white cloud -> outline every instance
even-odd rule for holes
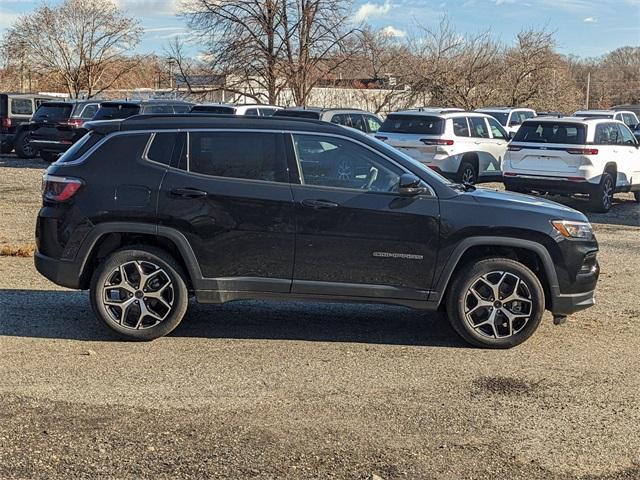
[[[141,14],[174,15],[180,12],[181,4],[181,0],[114,0],[118,7],[130,13]]]
[[[406,36],[406,31],[399,29],[396,28],[390,25],[389,26],[382,28],[381,31],[384,35],[391,37],[402,37]]]
[[[356,22],[361,22],[373,17],[378,17],[383,16],[389,13],[391,9],[391,5],[388,1],[383,4],[367,3],[360,6],[356,12],[354,18]]]
[[[592,17],[587,17],[583,19],[584,23],[595,23],[597,22],[597,18],[590,16]]]
[[[186,29],[183,27],[174,27],[168,26],[166,27],[143,27],[145,33],[162,32],[176,32],[183,31]]]

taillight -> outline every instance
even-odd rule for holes
[[[67,125],[78,128],[83,126],[84,124],[84,120],[80,119],[71,119],[65,123],[67,124]]]
[[[598,149],[584,148],[569,148],[565,150],[570,154],[589,155],[597,155],[598,153]]]
[[[68,177],[63,177],[44,174],[42,182],[42,194],[44,200],[59,202],[65,202],[74,196],[84,183],[81,179]]]
[[[4,129],[8,129],[11,127],[12,123],[11,119],[7,117],[0,117],[0,127]]]
[[[522,150],[523,147],[519,146],[509,145],[508,147],[508,151],[518,151]]]
[[[382,141],[385,141],[389,138],[385,136],[376,135],[374,136],[377,140],[378,139]]]
[[[453,140],[443,139],[420,139],[420,141],[426,145],[437,145],[450,146],[454,145],[454,141]]]

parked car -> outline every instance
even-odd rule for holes
[[[639,122],[635,113],[631,111],[601,110],[584,110],[582,111],[578,111],[573,114],[574,117],[591,118],[596,118],[611,119],[621,121],[627,125],[630,129],[635,129]]]
[[[510,136],[513,136],[518,130],[521,124],[527,119],[536,117],[537,115],[535,110],[528,108],[500,107],[487,107],[474,110],[477,112],[488,114],[496,118],[505,129]]]
[[[22,124],[28,123],[31,117],[38,107],[44,102],[57,99],[58,97],[44,95],[9,93],[0,93],[0,153],[10,153],[16,145],[20,145],[20,148],[29,148],[28,139],[26,134],[21,134],[19,130]],[[35,152],[31,152],[31,157],[35,156]]]
[[[611,208],[614,193],[634,191],[636,201],[640,201],[640,151],[638,142],[627,126],[619,121],[602,118],[565,117],[560,119],[533,119],[525,122],[510,144],[504,167],[504,182],[508,190],[524,192],[533,191],[544,193],[588,194],[592,208],[596,211],[606,212]]]
[[[58,102],[54,101],[44,103],[36,110],[29,123],[22,126],[21,130],[27,133],[29,141],[29,148],[27,152],[21,144],[16,148],[16,152],[19,157],[29,156],[34,152],[39,153],[41,158],[48,162],[52,162],[61,153],[65,151],[85,134],[84,123],[94,117],[99,107],[99,100],[75,100]]]
[[[124,101],[110,101],[102,102],[93,120],[123,119],[140,114],[175,114],[188,113],[193,105],[187,102],[176,100],[128,100]]]
[[[640,124],[638,124],[633,132],[636,138],[640,143]]]
[[[273,116],[296,118],[303,118],[324,121],[356,129],[371,135],[375,134],[379,129],[382,124],[382,120],[375,114],[356,109],[342,108],[299,107],[292,107],[276,111]]]
[[[486,114],[471,112],[451,112],[435,110],[408,110],[388,115],[377,134],[377,138],[398,149],[450,179],[460,182],[472,184],[484,181],[500,180],[502,175],[501,166],[507,148],[508,134],[495,118]]]
[[[282,109],[282,107],[270,105],[254,104],[231,104],[209,103],[208,103],[194,105],[189,112],[193,113],[204,113],[225,114],[236,115],[259,116],[271,116],[278,110]]]
[[[168,334],[182,321],[191,294],[202,304],[248,299],[391,303],[429,311],[444,307],[455,330],[472,345],[505,349],[523,342],[537,329],[545,309],[551,310],[559,324],[567,314],[592,306],[599,271],[596,255],[599,247],[584,214],[542,199],[453,184],[402,153],[358,131],[323,122],[276,117],[261,119],[193,116],[165,117],[138,116],[119,122],[88,122],[89,133],[49,167],[43,181],[43,206],[37,218],[35,263],[39,272],[61,286],[89,290],[94,313],[111,329],[128,339],[149,340]],[[347,185],[332,166],[345,157],[366,168]],[[307,148],[309,144],[321,145],[322,152]]]

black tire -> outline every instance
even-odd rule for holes
[[[519,262],[505,258],[488,258],[476,262],[471,266],[459,270],[452,282],[447,295],[446,306],[449,320],[453,328],[466,342],[477,347],[499,349],[511,348],[520,344],[529,338],[538,327],[541,321],[545,305],[544,290],[539,280],[531,270]],[[488,295],[485,300],[490,306],[485,307],[468,304],[476,297],[470,293],[473,286],[475,291],[487,285],[480,279],[484,276],[491,280],[498,278],[500,274],[504,274],[504,280],[514,285],[512,290],[530,298],[529,307],[520,302],[520,311],[521,317],[509,322],[504,313],[505,308],[511,315],[515,313],[516,300],[497,307],[500,302],[494,303]],[[488,321],[494,317],[494,325],[481,325],[485,320]],[[501,280],[498,284],[499,289],[505,285],[511,289],[510,285]],[[476,314],[480,317],[477,321],[471,316]],[[496,321],[503,321],[499,325],[495,326]],[[472,313],[475,306],[477,313]],[[482,315],[489,317],[484,320]],[[510,322],[512,331],[508,326]],[[518,280],[522,283],[514,283]]]
[[[101,262],[94,272],[91,280],[90,295],[92,308],[97,317],[124,339],[138,341],[149,341],[167,335],[177,327],[183,318],[188,306],[188,293],[185,274],[176,260],[164,251],[158,248],[143,245],[126,247],[112,253]],[[132,289],[137,291],[132,294],[125,292],[123,296],[133,303],[124,315],[125,310],[113,304],[105,306],[106,294],[119,289],[107,285],[107,280],[112,285],[117,285],[110,281],[119,274],[116,270],[120,266],[125,265],[125,275],[129,274],[129,278],[135,280],[133,273],[137,272],[137,266],[134,262],[141,262],[142,268],[149,270],[148,281],[155,281],[161,284],[168,280],[170,291],[160,292],[150,288],[149,293],[164,295],[164,304],[169,305],[168,309],[159,304],[160,300],[137,297],[144,295],[140,287],[140,277],[138,277],[138,286]],[[152,314],[162,318],[158,323],[149,326]],[[152,313],[145,316],[139,306],[144,301],[145,309]],[[138,313],[140,329],[133,327]],[[151,270],[152,265],[162,270]],[[123,284],[122,278],[118,284]],[[124,320],[120,322],[117,316]]]
[[[635,201],[638,203],[640,203],[640,191],[635,191],[634,193],[633,191]]]
[[[598,213],[606,213],[611,209],[613,201],[613,197],[615,190],[615,183],[612,175],[608,172],[604,172],[602,176],[601,181],[597,188],[592,191],[589,195],[589,202],[591,210]]]
[[[23,131],[16,136],[14,143],[14,148],[16,155],[20,158],[26,159],[30,159],[34,158],[37,154],[37,150],[33,148],[29,142],[29,136],[28,132]]]
[[[52,152],[44,151],[40,151],[39,154],[41,159],[46,162],[49,163],[53,163],[58,157],[58,155]]]
[[[468,161],[463,161],[460,166],[458,177],[458,181],[461,183],[465,183],[473,185],[477,183],[478,178],[478,174],[477,169],[473,163]]]
[[[1,146],[0,147],[0,154],[9,154],[13,150],[13,146],[11,145],[3,145]]]

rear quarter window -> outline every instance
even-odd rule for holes
[[[528,121],[523,124],[518,131],[513,139],[513,142],[530,143],[569,144],[585,144],[586,140],[586,129],[584,125],[559,122],[534,122]]]
[[[91,162],[111,162],[124,159],[133,162],[142,158],[148,142],[150,133],[141,133],[129,134],[123,134],[113,135],[107,138],[105,142],[101,144],[99,148],[90,155]]]
[[[423,115],[400,115],[390,114],[385,120],[379,130],[379,132],[410,134],[417,134],[438,135],[444,133],[445,120],[439,117],[434,117]]]
[[[33,105],[31,99],[17,99],[15,98],[10,100],[11,106],[11,113],[17,115],[33,115]]]
[[[104,137],[104,136],[94,132],[90,132],[86,134],[78,141],[74,144],[58,159],[56,163],[68,163],[79,159]]]

